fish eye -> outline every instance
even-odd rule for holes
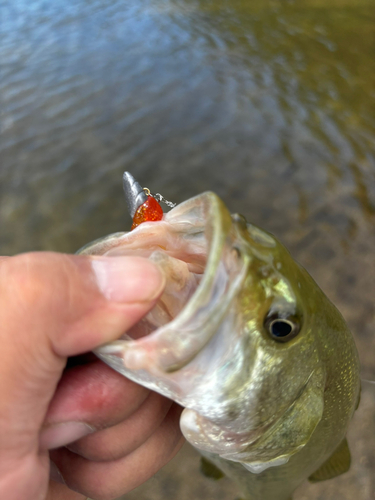
[[[267,316],[265,320],[265,327],[268,332],[273,339],[279,342],[287,342],[293,338],[297,336],[300,330],[300,323],[296,317],[292,315],[281,315],[277,313],[272,313]]]

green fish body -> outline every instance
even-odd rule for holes
[[[307,478],[316,481],[333,477],[348,469],[351,460],[345,436],[358,402],[360,387],[358,355],[352,336],[341,315],[308,274],[273,236],[246,222],[242,216],[230,214],[221,200],[214,193],[205,193],[179,205],[164,216],[162,221],[145,223],[130,233],[116,233],[87,246],[80,253],[107,255],[140,255],[152,259],[166,275],[167,286],[157,305],[141,322],[121,339],[99,348],[96,354],[112,367],[127,377],[184,405],[180,425],[185,438],[203,454],[205,472],[212,477],[217,467],[235,481],[246,500],[289,500],[297,486]]]

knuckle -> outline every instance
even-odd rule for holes
[[[118,487],[114,484],[110,484],[100,476],[100,481],[96,481],[94,477],[90,478],[90,481],[83,481],[80,479],[78,480],[79,484],[78,492],[79,491],[90,498],[97,500],[113,500],[117,498],[121,495],[127,492],[124,488]]]
[[[95,462],[102,462],[114,460],[120,457],[110,449],[108,445],[104,447],[101,442],[97,440],[95,435],[88,436],[88,437],[71,444],[67,446],[68,449],[78,455],[88,460]]]
[[[121,459],[136,449],[139,444],[136,439],[119,439],[119,435],[111,429],[106,429],[85,437],[68,446],[69,450],[79,455],[88,460],[95,462],[109,462]],[[142,445],[142,435],[140,440]]]
[[[39,310],[41,308],[50,308],[62,303],[69,304],[71,300],[72,294],[74,288],[73,283],[76,279],[77,270],[72,256],[61,254],[55,254],[51,252],[33,252],[18,255],[0,261],[0,289],[7,294],[1,294],[22,310],[25,307]]]
[[[18,307],[25,303],[33,304],[39,294],[41,289],[36,268],[35,262],[37,259],[33,258],[31,254],[24,254],[4,260],[1,264],[1,275],[0,284],[1,288],[7,292],[3,297]]]
[[[27,253],[15,256],[5,260],[1,264],[1,286],[8,290],[8,296],[12,295],[19,301],[25,301],[33,303],[39,296],[44,294],[46,287],[43,282],[43,265],[45,265],[40,254]]]

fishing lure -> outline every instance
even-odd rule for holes
[[[152,221],[158,221],[162,219],[163,215],[163,210],[158,202],[161,201],[171,208],[175,207],[176,204],[165,199],[160,193],[152,194],[148,188],[142,188],[129,172],[124,172],[123,177],[123,186],[128,207],[129,213],[133,219],[132,230],[139,226],[142,223]]]

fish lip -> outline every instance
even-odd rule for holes
[[[127,233],[114,242],[111,250],[104,255],[115,255],[126,239],[126,248],[140,249],[139,241],[144,237],[152,239],[157,229],[169,223],[169,229],[180,237],[183,245],[189,245],[188,237],[192,238],[191,244],[193,248],[196,235],[203,234],[206,245],[206,261],[201,281],[192,295],[172,321],[150,333],[147,337],[128,341],[124,347],[124,363],[130,370],[152,369],[154,373],[174,373],[192,361],[211,339],[221,321],[227,306],[237,293],[245,276],[249,259],[243,251],[231,257],[240,263],[241,271],[237,277],[234,272],[226,271],[223,262],[223,254],[228,244],[228,239],[235,237],[231,233],[235,232],[238,238],[238,231],[226,207],[217,195],[211,192],[206,192],[179,205],[165,215],[161,221],[143,223],[130,233]],[[108,362],[108,347],[105,352],[99,348],[95,351],[104,361]],[[160,351],[157,356],[150,354],[152,347]],[[158,337],[163,338],[164,345],[157,341],[153,342]],[[171,343],[169,348],[167,340]],[[221,302],[224,307],[219,307]],[[159,238],[155,235],[155,241]],[[87,254],[90,249],[86,249]]]

